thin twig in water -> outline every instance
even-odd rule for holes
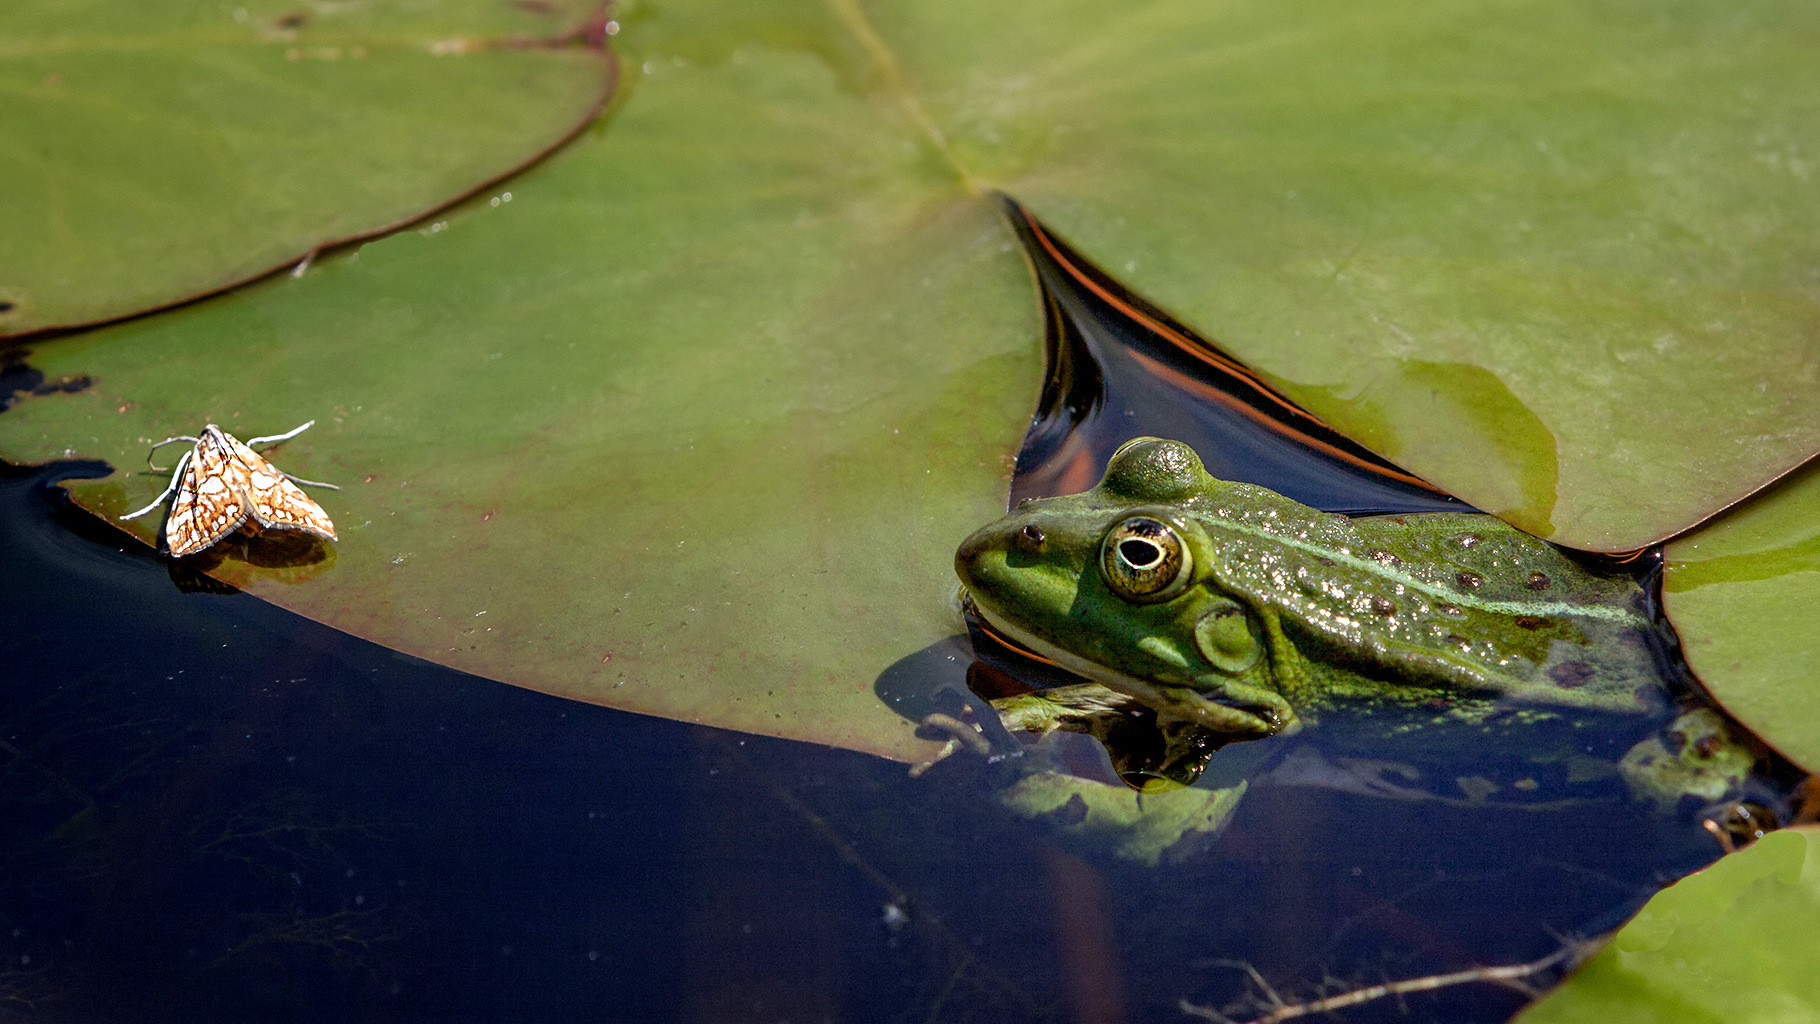
[[[1428,976],[1364,987],[1343,994],[1303,1003],[1286,1004],[1249,963],[1232,964],[1247,971],[1273,1008],[1266,1013],[1242,1024],[1273,1024],[1313,1014],[1328,1012],[1394,995],[1398,996],[1476,982],[1493,982],[1516,988],[1531,995],[1538,994],[1520,981],[1551,968],[1588,948],[1591,942],[1569,943],[1547,957],[1522,964],[1474,969],[1441,975]],[[1240,1024],[1215,1010],[1181,999],[1178,1004],[1183,1013],[1219,1024]]]

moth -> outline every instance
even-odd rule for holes
[[[118,518],[126,521],[147,514],[176,493],[163,529],[171,556],[180,557],[205,550],[240,528],[251,516],[262,528],[298,530],[335,541],[334,525],[320,506],[295,485],[300,484],[339,490],[335,485],[296,478],[275,468],[250,445],[283,442],[312,427],[312,420],[284,434],[252,438],[244,444],[212,423],[206,425],[200,437],[181,435],[153,444],[147,465],[158,448],[180,442],[194,443],[173,468],[169,486],[148,506]]]

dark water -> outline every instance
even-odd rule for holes
[[[0,996],[20,1019],[52,1021],[1051,1021],[1181,1021],[1177,998],[1226,1000],[1243,980],[1213,958],[1243,958],[1291,989],[1331,975],[1357,982],[1540,957],[1563,935],[1611,928],[1663,880],[1701,865],[1718,851],[1699,829],[1614,803],[1555,813],[1380,800],[1311,785],[1259,783],[1206,857],[1157,870],[1057,847],[1040,826],[1008,816],[991,798],[1001,767],[956,757],[915,781],[900,766],[845,752],[694,727],[563,701],[408,659],[243,596],[180,592],[150,552],[116,548],[107,529],[60,505],[55,468],[0,477],[0,557],[5,629],[0,655]],[[1482,985],[1348,1015],[1343,1020],[1492,1021],[1521,1002],[1514,994]],[[908,923],[887,926],[887,903],[906,910]]]
[[[202,582],[67,505],[54,481],[106,467],[69,464],[0,472],[0,1020],[143,1022],[389,1021],[970,1022],[1183,1022],[1180,999],[1223,1007],[1255,994],[1241,961],[1293,1000],[1382,981],[1537,959],[1571,938],[1612,929],[1663,884],[1711,861],[1721,850],[1693,813],[1664,817],[1595,784],[1550,807],[1463,801],[1360,784],[1362,740],[1342,724],[1220,750],[1200,785],[1251,784],[1232,821],[1207,847],[1158,868],[1119,858],[1003,809],[996,794],[1040,758],[1092,778],[1111,778],[1105,754],[1086,737],[1061,736],[1030,752],[1000,728],[991,738],[998,760],[956,755],[913,780],[903,766],[837,750],[695,727],[564,701],[420,662]],[[1267,484],[1318,507],[1356,512],[1464,507],[1303,416],[1047,236],[1032,220],[1019,229],[1036,259],[1051,317],[1051,384],[1023,452],[1014,497],[1091,486],[1112,447],[1138,433],[1191,441],[1218,475]],[[886,703],[916,721],[932,709],[991,718],[968,684],[974,641],[961,635],[894,665],[875,686]],[[1498,986],[1471,985],[1360,1006],[1336,1019],[1471,1024],[1506,1020],[1525,997]],[[1522,754],[1482,745],[1429,755],[1430,773],[1497,776]],[[1590,754],[1615,760],[1637,736],[1633,732],[1582,737]],[[61,388],[13,358],[0,385]]]
[[[0,1012],[49,1021],[532,1020],[923,1020],[956,969],[968,967],[943,1019],[1044,1019],[1056,978],[1041,956],[1053,935],[1043,876],[1004,852],[1025,841],[979,802],[964,772],[910,783],[901,766],[854,754],[703,729],[559,700],[410,659],[243,596],[179,592],[160,559],[141,549],[122,551],[82,511],[60,510],[56,468],[0,478],[0,575],[5,629],[0,658]],[[910,923],[894,933],[881,920],[895,888],[918,892]],[[805,811],[840,816],[819,828]],[[878,877],[843,857],[850,848]]]

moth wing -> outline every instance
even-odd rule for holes
[[[237,441],[233,441],[236,455],[246,467],[248,505],[253,516],[263,527],[299,530],[331,540],[337,539],[332,522],[322,508],[260,455]]]
[[[240,527],[246,521],[249,509],[245,497],[247,471],[233,452],[216,439],[216,432],[206,431],[195,448],[165,524],[167,544],[173,556],[181,557],[207,549]]]

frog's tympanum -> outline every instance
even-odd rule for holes
[[[1059,727],[1100,734],[1133,717],[1150,717],[1169,749],[1152,756],[1159,777],[1189,781],[1223,741],[1276,734],[1336,708],[1368,714],[1400,707],[1405,721],[1485,722],[1595,715],[1672,717],[1667,661],[1671,643],[1652,619],[1646,595],[1630,574],[1592,570],[1556,547],[1481,513],[1427,513],[1358,519],[1317,511],[1261,487],[1213,479],[1190,447],[1176,442],[1143,437],[1115,453],[1100,484],[1086,493],[1022,502],[1014,512],[970,536],[957,551],[956,568],[979,615],[1001,635],[1093,682],[995,701],[1006,722],[1037,732]]]

